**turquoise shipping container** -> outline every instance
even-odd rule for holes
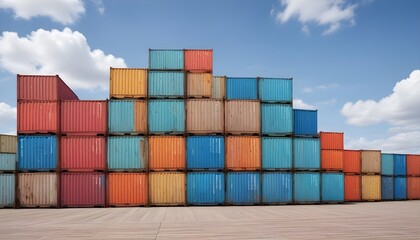
[[[288,172],[266,172],[262,174],[262,202],[265,204],[283,204],[292,203],[292,194],[293,190],[292,185],[293,180],[292,177],[292,173]]]
[[[135,125],[135,100],[112,100],[108,102],[108,131],[111,133],[131,133],[136,132]]]
[[[14,153],[0,153],[0,172],[3,171],[15,171],[16,169],[16,154]]]
[[[148,150],[147,140],[145,137],[135,136],[109,136],[107,143],[107,157],[108,169],[109,171],[136,170],[147,170],[148,164],[148,159],[147,148]]]
[[[292,105],[288,104],[261,104],[261,112],[262,130],[262,134],[273,135],[288,135],[292,134],[293,128],[293,112]]]
[[[231,100],[258,100],[258,91],[257,87],[258,83],[257,78],[247,78],[231,77],[227,77],[226,80],[226,99]]]
[[[148,105],[148,121],[149,133],[159,133],[163,134],[170,133],[185,133],[185,109],[184,100],[149,100]]]
[[[187,139],[187,169],[192,170],[223,170],[225,162],[225,145],[223,136],[188,136]]]
[[[223,172],[189,172],[187,175],[187,203],[190,205],[224,205],[225,201],[225,177]]]
[[[391,176],[381,176],[381,199],[384,200],[393,200],[394,198],[394,178]]]
[[[261,197],[261,179],[260,173],[252,172],[228,172],[227,175],[227,194],[226,201],[228,205],[254,205],[260,203]]]
[[[321,199],[320,192],[321,191],[320,186],[320,179],[321,181],[320,173],[316,172],[295,172],[293,178],[293,201],[298,204],[315,203],[319,203]]]
[[[322,173],[321,186],[321,196],[322,202],[326,203],[327,202],[344,202],[344,174],[342,173]]]
[[[151,98],[180,98],[184,97],[184,83],[185,81],[184,72],[180,71],[149,71],[148,76],[148,96]]]
[[[293,146],[294,158],[293,165],[294,169],[301,170],[320,170],[320,142],[318,138],[293,138]]]
[[[406,176],[407,172],[406,157],[406,155],[400,154],[395,154],[394,157],[394,176]]]
[[[391,154],[382,153],[381,156],[381,174],[387,176],[392,176],[394,171],[394,156],[395,155]]]
[[[149,49],[149,68],[152,70],[183,70],[184,68],[184,50],[176,49]]]
[[[293,148],[292,144],[293,144],[292,138],[274,137],[262,137],[262,170],[292,170],[292,156]]]
[[[56,170],[57,166],[58,153],[57,140],[57,136],[43,136],[34,135],[30,136],[18,136],[18,170],[43,171],[47,171]]]
[[[317,110],[311,110],[293,109],[293,134],[296,136],[315,136],[318,134],[317,121]]]
[[[262,102],[266,102],[291,103],[293,98],[292,93],[293,95],[293,85],[292,78],[260,78],[258,83],[259,87],[259,97]]]
[[[407,196],[407,178],[405,177],[394,177],[394,200],[406,200]]]
[[[15,175],[13,174],[0,174],[0,208],[9,207],[14,207],[15,203]]]

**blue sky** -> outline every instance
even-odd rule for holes
[[[381,149],[388,152],[420,153],[420,14],[420,2],[415,0],[396,1],[392,0],[320,0],[316,1],[290,0],[253,1],[249,0],[213,1],[127,0],[123,1],[77,0],[44,0],[36,2],[20,0],[0,0],[0,126],[0,132],[11,133],[16,132],[16,73],[59,74],[75,91],[83,99],[104,99],[108,97],[109,66],[120,67],[148,67],[148,48],[210,48],[214,50],[214,75],[243,76],[294,77],[295,107],[318,108],[319,122],[319,131],[345,131],[346,148],[363,149]]]

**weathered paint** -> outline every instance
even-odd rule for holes
[[[71,135],[96,135],[100,134],[105,135],[107,131],[107,101],[97,101],[85,100],[83,101],[78,100],[74,101],[61,101],[61,133]]]
[[[258,134],[261,132],[260,127],[261,118],[260,115],[260,101],[242,100],[233,100],[231,101],[225,101],[225,132],[230,133],[241,133]]]
[[[109,133],[136,133],[145,134],[147,131],[147,102],[142,100],[112,100],[108,102],[108,129]]]
[[[187,96],[190,97],[211,97],[212,93],[212,74],[210,73],[187,73]]]
[[[57,146],[57,136],[18,136],[18,169],[22,170],[43,171],[56,170],[57,166],[58,149]]]
[[[99,170],[102,171],[106,170],[106,137],[94,136],[64,136],[60,138],[60,170],[77,171],[95,171]]]
[[[202,134],[211,133],[223,133],[224,129],[224,107],[223,100],[195,99],[187,99],[186,102],[187,113],[186,114],[187,121],[186,125],[188,133]]]
[[[184,68],[184,50],[172,49],[149,49],[149,68],[153,70],[183,70]]]
[[[361,153],[361,162],[362,160],[361,168],[361,172],[364,173],[381,173],[381,151],[377,150],[362,150]]]
[[[184,97],[184,72],[180,71],[149,71],[148,76],[148,96],[152,98],[163,98],[174,97],[172,98]]]
[[[270,104],[262,103],[261,106],[261,110],[262,134],[269,134],[278,135],[291,134],[293,130],[293,110],[291,105],[287,104]]]
[[[343,150],[344,148],[344,133],[340,132],[320,132],[321,148],[321,149],[328,150]]]
[[[86,207],[101,206],[105,206],[105,173],[90,172],[88,173],[61,173],[61,206],[66,207]]]
[[[149,133],[184,133],[185,129],[185,111],[184,100],[149,100],[148,105],[148,121]]]
[[[59,123],[60,116],[59,105],[59,101],[25,101],[23,102],[18,102],[17,113],[17,128],[18,134],[24,133],[27,134],[37,134],[35,133],[49,134],[53,133],[56,134],[60,132]]]
[[[253,136],[227,136],[226,139],[226,168],[229,170],[256,170],[261,168],[261,138]]]
[[[225,97],[225,79],[227,79],[223,76],[213,76],[212,81],[212,98],[215,99],[224,99]]]
[[[346,173],[355,173],[360,174],[361,172],[361,151],[359,150],[344,150],[343,155],[344,155],[343,159],[344,161],[343,166],[343,171]]]
[[[276,170],[280,169],[285,170],[292,170],[292,161],[293,157],[292,156],[293,148],[292,144],[293,144],[292,138],[272,137],[262,137],[261,141],[262,147],[262,170]]]
[[[146,137],[132,136],[109,136],[107,143],[107,156],[108,169],[112,171],[127,170],[146,170],[148,166],[148,155],[147,157],[148,145]]]
[[[225,174],[222,172],[189,172],[187,175],[187,203],[191,205],[223,205],[225,202]]]
[[[213,69],[213,50],[211,49],[186,49],[185,51],[184,49],[185,66],[185,70],[188,71],[198,71],[211,72]]]
[[[407,199],[412,200],[419,200],[420,198],[420,177],[407,177]]]
[[[293,165],[294,169],[305,170],[312,170],[320,169],[320,143],[319,139],[313,138],[293,138],[293,148],[294,156]]]
[[[317,110],[311,110],[293,109],[293,132],[295,136],[315,136],[318,134],[318,130],[317,125],[318,121]]]
[[[58,187],[59,182],[58,178],[57,173],[18,173],[18,186],[17,195],[18,203],[20,207],[57,207],[58,203],[57,198],[58,200],[59,185]]]
[[[186,201],[185,196],[185,192],[186,178],[185,173],[175,172],[153,172],[149,174],[149,197],[151,205],[185,205]]]
[[[0,153],[0,172],[3,171],[15,171],[16,169],[16,154],[14,153]]]
[[[258,99],[257,94],[257,78],[245,78],[231,77],[227,77],[226,80],[226,99],[233,100],[256,100]]]
[[[293,201],[296,203],[316,203],[320,202],[321,198],[321,177],[320,173],[314,172],[295,172],[293,178]]]
[[[292,194],[293,190],[292,185],[293,180],[292,177],[292,173],[288,172],[266,172],[262,174],[262,202],[266,204],[279,204],[292,203]]]
[[[259,78],[259,97],[261,101],[266,102],[282,102],[291,103],[293,98],[293,83],[291,78]]]
[[[16,180],[14,174],[0,174],[0,208],[7,207],[14,207],[15,203],[15,184]]]
[[[191,170],[198,169],[205,169],[220,170],[224,169],[225,161],[225,151],[224,136],[189,136],[187,139],[187,169]]]
[[[185,152],[186,148],[185,137],[179,136],[153,136],[149,138],[149,170],[184,170],[186,165],[186,154]]]
[[[362,175],[362,200],[381,200],[381,176],[379,175]]]
[[[381,156],[381,169],[382,175],[390,176],[394,175],[394,155],[392,154],[388,154],[382,153]]]
[[[382,176],[381,179],[381,196],[382,200],[393,200],[394,198],[394,178],[391,176]]]
[[[343,150],[321,150],[321,166],[322,170],[327,170],[332,171],[330,170],[337,171],[342,171],[343,169],[343,158],[344,158],[343,154]]]
[[[394,172],[394,176],[406,176],[407,174],[407,168],[406,159],[406,155],[400,154],[394,154],[394,169],[393,167]]]
[[[342,173],[324,173],[326,172],[322,173],[321,186],[322,191],[321,194],[322,202],[344,202],[344,174]]]
[[[147,69],[133,68],[114,68],[110,67],[110,98],[147,98]]]
[[[361,176],[359,175],[355,175],[351,174],[351,175],[346,174],[344,178],[344,186],[345,190],[344,197],[346,202],[354,202],[361,201]]]
[[[107,181],[108,191],[108,204],[111,206],[144,206],[148,204],[148,175],[145,173],[109,173]]]
[[[17,153],[17,136],[13,135],[4,135],[0,134],[0,152],[3,153]]]
[[[261,199],[261,179],[260,173],[252,172],[227,172],[227,195],[226,200],[227,204],[234,205],[251,205],[260,203]]]
[[[407,178],[405,177],[394,177],[394,200],[405,200],[407,197]]]

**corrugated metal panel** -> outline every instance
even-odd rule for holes
[[[261,199],[261,186],[260,182],[261,180],[260,173],[250,172],[228,172],[227,175],[227,192],[226,203],[234,205],[249,205],[256,204],[260,203]]]
[[[18,120],[17,125],[18,129],[18,133],[59,133],[59,105],[58,101],[26,101],[24,102],[18,102]]]
[[[272,172],[270,173],[266,172],[262,174],[262,202],[267,204],[284,203],[292,203],[292,174],[283,172]]]
[[[348,175],[346,174],[344,178],[345,191],[344,195],[345,199],[346,202],[350,202],[361,201],[361,176],[359,175]]]
[[[0,152],[3,153],[17,153],[17,136],[7,135],[0,135]]]
[[[266,102],[292,102],[293,86],[292,79],[288,78],[259,78],[259,97],[261,101]]]
[[[295,136],[314,136],[318,134],[317,121],[317,110],[309,110],[293,109],[293,132]]]
[[[190,97],[211,97],[212,93],[212,74],[210,73],[187,73],[187,96]]]
[[[390,176],[382,176],[381,179],[381,196],[382,200],[393,200],[394,198],[394,178]]]
[[[183,70],[184,66],[184,50],[166,49],[149,49],[149,68],[151,69],[166,70]]]
[[[213,76],[212,83],[212,98],[215,99],[224,99],[225,95],[225,77],[223,76]]]
[[[151,205],[184,205],[186,201],[185,200],[185,191],[186,179],[185,173],[173,172],[155,172],[149,174],[149,197]]]
[[[382,175],[386,175],[390,176],[394,175],[394,155],[392,154],[386,154],[382,153],[381,156],[381,169]]]
[[[7,207],[14,207],[15,203],[15,175],[13,174],[0,174],[0,208]]]
[[[188,136],[187,139],[187,169],[210,169],[219,170],[224,169],[225,161],[225,151],[224,136]]]
[[[344,202],[344,174],[342,173],[322,173],[321,187],[322,191],[321,194],[322,202]]]
[[[223,133],[224,129],[224,109],[223,100],[207,100],[201,99],[193,100],[190,99],[186,100],[187,114],[187,131],[190,133],[198,133],[202,134],[209,133]]]
[[[105,206],[105,174],[103,173],[92,172],[90,173],[61,173],[61,206],[76,207]]]
[[[261,168],[261,137],[242,136],[238,137],[232,136],[226,137],[226,168],[230,170],[255,170]]]
[[[321,166],[323,170],[343,170],[343,150],[321,150]]]
[[[338,132],[320,132],[321,145],[321,149],[330,150],[343,150],[344,148],[344,133]]]
[[[57,164],[57,157],[58,153],[57,142],[57,136],[18,136],[18,170],[28,170],[41,171],[56,170]]]
[[[294,187],[293,193],[294,195],[293,199],[295,203],[313,203],[320,202],[321,198],[320,194],[321,190],[320,182],[321,178],[320,173],[310,172],[302,172],[296,173],[295,171],[294,176],[294,183],[293,187]]]
[[[48,101],[63,100],[78,100],[77,96],[64,82],[58,75],[54,76],[38,75],[17,75],[17,90],[18,88],[17,99],[20,100],[44,100]]]
[[[19,173],[18,176],[18,197],[19,203],[21,207],[36,207],[57,206],[58,190],[58,178],[56,173]]]
[[[420,155],[407,155],[406,159],[407,163],[407,175],[416,175],[420,176]]]
[[[292,156],[293,148],[292,144],[293,142],[291,138],[267,137],[263,137],[261,141],[262,141],[262,169],[267,170],[285,169],[286,170],[292,169]]]
[[[417,199],[418,201],[420,198],[420,177],[407,177],[407,199],[413,200]]]
[[[407,197],[407,178],[405,177],[394,177],[394,199],[397,200],[405,200]]]
[[[140,100],[119,100],[117,101],[108,101],[108,129],[110,133],[147,133],[147,102]]]
[[[243,78],[231,77],[227,77],[226,80],[226,99],[233,100],[237,99],[241,100],[256,100],[258,99],[257,94],[258,89],[257,88],[257,78]]]
[[[360,173],[361,171],[361,151],[359,150],[344,150],[343,155],[344,155],[343,160],[344,158],[344,162],[343,164],[344,168],[343,169],[345,173]]]
[[[362,150],[361,152],[362,170],[361,168],[362,173],[381,173],[381,151],[373,150]]]
[[[131,68],[110,68],[110,98],[147,98],[147,69]]]
[[[14,153],[0,153],[0,171],[15,171],[16,169],[16,154]]]
[[[228,133],[260,133],[260,101],[250,101],[240,100],[238,101],[225,101],[225,131]]]
[[[291,134],[293,130],[293,113],[292,106],[287,104],[261,104],[261,110],[262,130],[261,130],[263,134]]]
[[[148,119],[149,133],[184,133],[185,129],[185,109],[184,100],[149,100],[148,104]]]
[[[395,154],[393,164],[394,162],[394,168],[393,168],[395,177],[396,176],[406,176],[407,174],[406,156],[406,155],[399,154]]]
[[[148,80],[148,93],[149,97],[184,97],[184,72],[180,71],[149,71]]]
[[[121,136],[115,137],[108,136],[107,158],[108,168],[110,170],[136,170],[147,169],[148,163],[148,155],[147,157],[148,145],[146,137],[132,136]]]
[[[293,163],[294,169],[306,170],[315,169],[320,169],[320,143],[319,139],[303,138],[294,138],[293,141],[294,162]]]
[[[213,50],[209,49],[200,50],[190,49],[184,51],[185,63],[185,70],[190,71],[212,71],[213,67],[212,61],[213,59]]]
[[[153,137],[149,137],[149,170],[174,170],[185,169],[186,163],[186,157],[185,150],[186,148],[185,137],[171,136],[158,136]]]
[[[107,101],[92,101],[61,101],[61,132],[65,134],[90,135],[103,134],[105,135],[107,131]]]
[[[381,200],[381,176],[377,175],[362,175],[362,200]]]
[[[148,205],[148,175],[145,173],[109,173],[108,180],[108,204],[112,206],[123,206],[144,205]]]
[[[225,200],[225,178],[224,173],[220,172],[191,172],[187,174],[187,200],[188,204],[195,205],[219,205],[224,204]]]
[[[73,136],[71,137],[60,137],[60,160],[61,170],[78,171],[85,171],[106,170],[106,137],[93,137]]]

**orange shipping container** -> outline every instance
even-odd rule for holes
[[[420,200],[420,177],[407,177],[407,199],[412,200]]]
[[[345,191],[344,197],[346,202],[350,202],[361,201],[361,176],[359,175],[348,175],[346,174],[344,179]]]
[[[223,133],[224,129],[224,111],[223,100],[211,100],[207,99],[199,100],[193,100],[189,99],[191,100],[186,100],[187,108],[187,131],[190,133]]]
[[[238,137],[232,136],[226,138],[226,168],[230,170],[256,170],[261,168],[261,137],[248,137],[242,136]]]
[[[379,175],[362,175],[362,200],[381,200],[381,176]]]
[[[213,50],[209,49],[205,50],[200,50],[194,49],[196,50],[190,49],[192,50],[185,50],[184,54],[185,62],[185,70],[191,72],[195,71],[200,72],[211,72],[212,70]]]
[[[150,205],[185,205],[185,196],[186,192],[185,189],[186,181],[186,177],[185,173],[173,172],[155,172],[149,174],[149,187]]]
[[[225,131],[228,133],[254,133],[258,134],[261,130],[260,129],[261,125],[260,123],[261,119],[260,102],[253,100],[231,100],[229,101],[225,101]]]
[[[59,101],[22,101],[18,103],[18,119],[17,123],[18,133],[59,133]]]
[[[344,164],[343,162],[344,169],[344,173],[361,173],[361,151],[359,150],[344,150],[344,155],[343,153],[344,159]]]
[[[107,101],[89,101],[62,101],[61,106],[61,132],[68,135],[72,134],[77,135],[95,135],[100,134],[105,135],[107,130]]]
[[[133,68],[110,68],[110,98],[147,98],[147,69]]]
[[[187,73],[187,93],[188,97],[211,97],[212,93],[212,74],[210,73]]]
[[[322,169],[325,170],[339,170],[337,171],[343,170],[343,151],[341,150],[321,150],[321,157]]]
[[[58,202],[57,200],[58,186],[58,178],[56,173],[19,173],[18,176],[18,186],[17,197],[20,207],[56,207]]]
[[[150,170],[184,170],[186,161],[185,152],[186,146],[184,137],[174,136],[154,136],[149,138],[149,166]]]
[[[338,132],[320,132],[321,148],[321,149],[328,150],[343,150],[344,148],[344,133]]]
[[[362,150],[361,153],[361,159],[362,163],[361,172],[364,173],[381,173],[381,151],[377,150]]]
[[[108,204],[111,206],[144,206],[148,204],[148,175],[145,173],[109,173],[108,178]]]
[[[415,175],[416,176],[420,176],[420,155],[407,155],[406,159],[407,163],[407,175],[411,175],[411,176]]]

